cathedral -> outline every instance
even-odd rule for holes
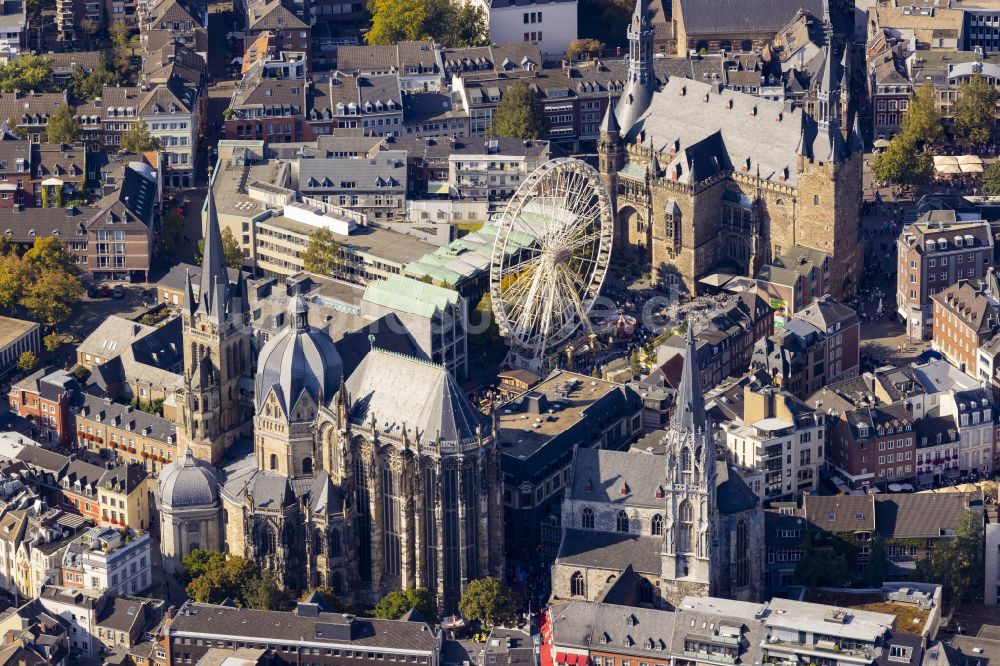
[[[674,609],[685,596],[712,596],[751,601],[764,597],[764,511],[757,497],[727,462],[717,459],[710,423],[705,411],[696,358],[693,326],[688,326],[683,373],[671,422],[661,442],[662,451],[615,451],[581,447],[575,451],[562,512],[563,537],[552,573],[552,603],[581,599],[611,603],[638,603]]]
[[[666,281],[694,293],[697,280],[716,271],[755,276],[762,267],[779,259],[795,245],[822,251],[830,258],[830,276],[825,291],[841,299],[854,293],[862,255],[859,240],[863,147],[856,122],[847,123],[851,65],[848,46],[838,59],[829,13],[824,17],[825,39],[823,62],[814,75],[807,108],[727,89],[723,85],[673,76],[657,89],[652,48],[654,34],[645,0],[638,0],[629,29],[628,79],[616,107],[609,107],[601,124],[598,146],[599,170],[610,193],[615,214],[615,250],[651,265]]]
[[[275,575],[284,587],[297,591],[327,585],[345,599],[365,604],[376,603],[388,590],[427,587],[442,610],[454,610],[465,584],[478,577],[503,575],[503,556],[500,452],[493,424],[474,408],[445,367],[422,358],[380,349],[375,344],[348,376],[336,345],[327,332],[310,326],[308,300],[293,294],[288,299],[286,325],[252,356],[245,283],[228,281],[214,199],[209,191],[203,266],[197,296],[190,276],[182,315],[185,362],[183,385],[177,389],[179,441],[185,445],[186,455],[161,470],[157,490],[165,566],[176,572],[183,557],[196,548],[223,550],[250,558]]]

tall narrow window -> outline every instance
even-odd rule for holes
[[[588,507],[585,507],[582,512],[582,527],[586,529],[594,529],[594,513],[592,509]]]
[[[585,583],[583,575],[580,571],[575,571],[571,578],[571,596],[585,596]]]
[[[622,510],[617,513],[617,523],[616,528],[618,532],[629,532],[629,520],[628,516],[625,511]]]

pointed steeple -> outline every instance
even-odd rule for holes
[[[609,95],[607,107],[599,129],[601,134],[605,134],[620,135],[620,127],[614,109],[614,104],[610,95]]]
[[[700,372],[694,335],[694,322],[689,319],[686,332],[684,358],[681,379],[677,390],[676,401],[671,426],[673,430],[693,433],[706,427],[706,418],[702,391],[700,381]]]
[[[216,323],[220,323],[229,317],[229,283],[220,228],[214,198],[213,189],[209,186],[207,202],[207,219],[199,291],[199,304],[198,313],[207,317]]]
[[[653,42],[655,31],[650,20],[648,8],[648,0],[636,0],[635,9],[627,33],[629,44],[627,83],[621,95],[615,111],[622,135],[626,135],[649,106],[656,86],[656,79],[653,67]]]

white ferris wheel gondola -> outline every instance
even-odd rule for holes
[[[511,349],[511,364],[537,371],[545,370],[546,358],[562,349],[582,326],[589,329],[589,313],[600,291],[609,267],[613,241],[613,231],[609,198],[597,171],[586,163],[575,158],[558,158],[544,163],[524,180],[508,203],[500,221],[491,261],[490,294],[501,335],[506,338]]]

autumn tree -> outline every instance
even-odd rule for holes
[[[939,143],[943,140],[944,134],[941,114],[938,110],[936,102],[936,90],[930,82],[925,82],[910,95],[908,109],[904,112],[901,125],[903,133],[907,135],[917,146],[925,147]]]
[[[46,350],[50,352],[54,352],[61,348],[64,341],[62,335],[55,331],[54,331],[43,337],[43,344]]]
[[[997,94],[995,88],[979,74],[975,74],[969,81],[959,85],[958,98],[954,106],[953,133],[969,146],[976,146],[988,143],[991,139],[996,113]]]
[[[74,144],[78,139],[80,132],[79,125],[73,114],[73,110],[68,105],[62,104],[50,115],[46,127],[46,138],[48,143],[57,144]]]
[[[24,254],[23,258],[31,268],[37,271],[50,270],[62,272],[73,275],[79,274],[79,270],[72,258],[65,249],[65,247],[58,237],[50,236],[36,237],[31,248]]]
[[[77,29],[83,37],[85,43],[88,50],[90,49],[91,43],[99,28],[97,22],[90,18],[84,17],[75,25]]]
[[[29,350],[30,351],[25,351],[20,354],[17,365],[20,370],[26,373],[30,372],[38,365],[38,358],[36,354]]]
[[[387,45],[408,40],[419,40],[423,35],[424,25],[428,17],[427,4],[424,0],[370,0],[369,9],[372,17],[371,22],[371,27],[365,35],[366,42],[371,45]]]
[[[202,551],[194,551],[183,560],[185,570],[184,578],[189,580],[184,590],[195,602],[217,604],[229,598],[237,607],[265,610],[288,610],[292,604],[290,596],[280,588],[270,572],[262,572],[251,560],[238,556]]]
[[[589,38],[580,38],[570,42],[568,49],[568,54],[571,60],[575,60],[590,57],[595,57],[600,55],[604,49],[604,45],[600,40]]]
[[[370,0],[369,7],[372,17],[372,26],[365,36],[367,44],[394,44],[400,41],[430,39],[446,47],[453,48],[484,45],[488,43],[488,25],[483,10],[471,3],[452,3],[447,0]]]
[[[134,74],[133,54],[128,29],[122,22],[114,22],[110,30],[112,45],[112,63],[113,67],[120,79],[127,80],[131,80]]]
[[[493,137],[500,137],[522,139],[539,139],[544,137],[548,130],[543,106],[536,91],[531,88],[527,82],[522,80],[508,87],[496,108],[490,133]]]
[[[77,276],[56,270],[41,270],[34,279],[32,283],[28,285],[20,303],[32,317],[50,327],[55,326],[65,321],[71,313],[73,305],[81,300],[84,294],[84,290]]]
[[[302,256],[304,264],[304,269],[308,272],[324,275],[334,275],[341,262],[340,256],[341,246],[330,229],[320,228],[311,235],[306,249]]]
[[[150,134],[147,124],[142,119],[135,123],[126,131],[122,134],[120,146],[122,151],[125,152],[138,154],[150,150],[157,150],[161,147],[159,139]]]
[[[470,581],[466,587],[459,603],[459,609],[465,619],[472,621],[480,621],[488,629],[498,624],[503,624],[514,619],[516,610],[514,596],[510,589],[495,577],[487,577]]]

